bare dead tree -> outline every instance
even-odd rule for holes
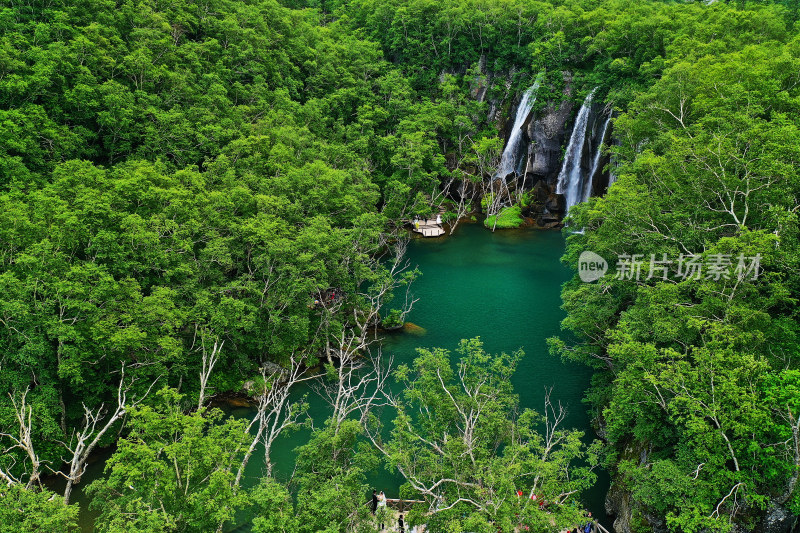
[[[255,428],[256,433],[238,468],[235,481],[235,486],[239,486],[247,464],[252,456],[258,444],[263,442],[265,459],[266,475],[271,477],[274,465],[270,458],[273,444],[283,431],[299,425],[301,417],[305,414],[305,407],[289,401],[290,393],[299,382],[314,378],[307,375],[309,370],[303,363],[302,359],[292,356],[289,363],[289,368],[273,367],[271,371],[265,366],[261,368],[261,375],[263,382],[259,384],[258,405],[256,413],[246,430],[249,434]]]
[[[474,432],[484,406],[495,399],[494,395],[484,393],[485,379],[469,382],[465,381],[465,368],[461,366],[458,373],[458,389],[475,403],[468,407],[456,399],[437,368],[436,373],[439,387],[448,401],[448,408],[452,408],[457,414],[454,426],[457,431],[456,435],[445,435],[431,439],[427,438],[413,428],[409,418],[405,418],[405,429],[411,433],[416,441],[422,444],[447,463],[447,441],[454,438],[462,440],[464,444],[463,456],[467,456],[475,467],[474,442]],[[398,470],[414,490],[431,501],[431,511],[441,511],[449,509],[461,502],[467,503],[482,511],[488,511],[484,501],[471,497],[470,492],[481,488],[480,484],[468,479],[444,477],[436,480],[425,480],[426,472],[418,473],[416,465],[412,460],[411,464],[397,464]],[[366,425],[366,434],[376,448],[385,456],[390,457],[390,451],[381,438],[379,430]],[[403,408],[398,399],[386,389],[383,391],[385,402],[400,412]],[[459,496],[446,504],[442,498],[446,486]],[[432,416],[428,406],[421,406],[419,414],[422,418]],[[361,418],[366,419],[366,412]]]
[[[5,449],[3,453],[7,454],[14,449],[21,449],[27,457],[30,464],[30,470],[22,474],[27,476],[26,489],[29,489],[39,482],[40,478],[42,462],[36,453],[32,438],[33,423],[32,418],[32,407],[26,401],[29,390],[27,387],[17,400],[16,394],[9,394],[19,430],[18,434],[0,433],[0,437],[8,438],[12,442],[11,446]],[[10,471],[6,472],[0,469],[0,480],[4,481],[9,485],[21,482],[22,476],[16,477]]]
[[[489,184],[490,203],[487,206],[487,216],[495,216],[494,222],[491,228],[493,232],[496,228],[500,212],[504,207],[512,205],[512,198],[510,189],[505,179],[498,177],[497,179],[493,179]]]
[[[380,272],[369,288],[355,295],[362,305],[349,307],[346,298],[320,299],[318,303],[322,309],[323,319],[317,334],[325,336],[326,344],[325,354],[330,367],[337,377],[322,387],[322,395],[330,399],[333,406],[333,417],[337,422],[337,429],[343,420],[358,410],[362,404],[380,397],[378,391],[388,378],[388,371],[365,374],[361,371],[368,368],[381,368],[378,358],[363,359],[361,354],[369,354],[368,347],[378,339],[374,326],[378,323],[380,309],[393,295],[393,290],[405,283],[405,288],[402,314],[408,313],[416,301],[410,293],[410,284],[400,278],[409,272],[410,265],[404,258],[408,239],[398,239],[392,245],[392,261],[385,267],[383,258],[378,256],[367,259],[367,272]],[[290,395],[298,383],[319,377],[311,375],[306,363],[307,353],[291,356],[288,367],[261,368],[262,387],[257,396],[258,403],[256,413],[246,429],[256,434],[237,469],[235,485],[240,485],[246,466],[260,443],[264,446],[266,474],[271,476],[274,465],[270,457],[273,445],[282,432],[298,425],[305,412],[304,407],[290,401]],[[345,324],[332,332],[333,317],[344,315]]]
[[[454,384],[445,381],[439,368],[432,377],[438,384],[437,389],[444,400],[440,407],[455,414],[447,432],[441,435],[426,434],[413,425],[413,418],[430,419],[435,418],[434,406],[420,404],[416,413],[397,418],[404,424],[401,429],[409,434],[410,442],[425,450],[425,460],[418,464],[415,453],[411,453],[407,461],[395,465],[413,489],[429,502],[431,512],[441,512],[464,502],[481,512],[494,513],[508,500],[507,495],[496,493],[492,486],[485,483],[485,465],[478,463],[476,435],[487,410],[498,401],[500,392],[488,386],[490,376],[468,376],[468,369],[461,364]],[[541,488],[542,476],[550,470],[536,467],[553,460],[562,461],[553,454],[565,441],[576,438],[573,431],[560,429],[566,417],[566,411],[560,403],[554,404],[551,400],[552,389],[546,389],[543,416],[545,428],[544,436],[523,439],[517,431],[510,431],[511,445],[506,445],[503,459],[508,465],[524,463],[530,465],[520,476],[534,476],[528,501],[533,501],[533,497]],[[379,428],[366,426],[366,434],[376,448],[388,458],[398,451],[383,442]],[[454,465],[453,461],[467,461],[449,475],[442,471],[440,476],[430,472],[431,464]],[[385,402],[401,412],[406,409],[387,389],[384,396]],[[554,497],[554,503],[561,505],[578,490],[567,490]],[[454,458],[448,442],[454,439],[460,443],[458,457]],[[499,448],[503,439],[499,438],[493,445]]]
[[[800,417],[793,413],[791,407],[787,405],[785,413],[781,412],[779,413],[790,428],[792,436],[787,442],[788,454],[794,467],[793,472],[788,481],[785,489],[778,501],[779,504],[784,504],[791,498],[795,491],[800,475]]]
[[[422,496],[429,499],[431,512],[444,511],[449,509],[460,503],[468,503],[480,511],[489,511],[485,500],[472,497],[473,492],[482,488],[480,484],[469,479],[445,477],[433,480],[426,480],[425,472],[419,473],[416,465],[412,460],[412,464],[396,464],[397,469],[413,489]],[[413,434],[415,439],[433,451],[435,455],[446,461],[447,451],[446,443],[449,438],[457,438],[464,435],[464,431],[470,429],[466,426],[475,420],[471,411],[468,415],[448,392],[449,396],[465,425],[459,425],[459,436],[453,436],[443,435],[441,439],[429,439],[414,430],[406,418],[406,429]],[[367,426],[366,432],[367,436],[379,452],[389,458],[390,450],[382,440],[378,430]],[[386,403],[398,409],[400,408],[398,400],[388,392],[385,396]],[[445,488],[458,495],[449,502],[444,501]],[[468,445],[465,455],[471,451]],[[494,498],[496,504],[502,500]],[[474,455],[470,459],[474,461]]]
[[[2,469],[0,469],[0,480],[1,480],[7,484],[7,486],[10,486],[14,484],[18,483],[18,480]]]
[[[200,373],[200,389],[197,409],[200,409],[203,405],[205,398],[206,391],[208,380],[214,367],[219,359],[222,348],[224,344],[224,341],[219,342],[215,341],[210,353],[207,351],[204,340],[201,342],[202,354],[202,367]]]
[[[450,235],[454,232],[460,220],[469,213],[473,205],[478,199],[482,189],[476,181],[475,177],[465,172],[458,173],[454,171],[452,176],[446,181],[442,187],[442,201],[448,197],[458,199],[453,205],[455,215],[450,224]]]
[[[470,210],[482,191],[480,185],[483,179],[484,168],[480,165],[475,165],[473,160],[475,157],[472,152],[476,145],[474,138],[476,132],[467,118],[465,122],[457,121],[455,145],[454,156],[450,175],[442,185],[438,193],[434,192],[431,196],[433,206],[440,208],[447,198],[457,199],[454,205],[455,216],[450,225],[450,235],[454,232],[459,222]]]
[[[567,414],[566,410],[559,401],[556,407],[551,401],[552,387],[545,388],[544,409],[543,415],[544,417],[545,427],[544,444],[540,456],[541,462],[546,462],[552,452],[564,439],[567,434],[559,429]],[[536,473],[528,499],[531,499],[539,488],[539,484],[541,477],[539,473]],[[562,493],[558,498],[564,498],[573,493]]]
[[[727,495],[720,500],[715,509],[709,516],[709,518],[720,518],[720,510],[724,503],[732,497],[731,510],[729,513],[729,522],[733,520],[734,517],[740,509],[740,504],[737,496],[740,489],[744,492],[746,489],[746,484],[743,482],[738,482],[732,487]]]
[[[346,357],[335,370],[335,376],[323,381],[318,389],[320,394],[332,408],[331,418],[334,422],[336,432],[343,422],[356,413],[363,423],[372,408],[387,404],[385,397],[393,360],[383,361],[382,351],[377,350],[374,354],[370,349],[365,356],[358,356]]]
[[[70,443],[63,443],[71,457],[64,460],[69,466],[68,474],[60,470],[53,472],[62,476],[66,479],[66,485],[64,491],[64,504],[69,504],[71,493],[74,485],[80,482],[81,478],[85,471],[87,459],[100,441],[112,426],[122,418],[127,411],[139,405],[148,395],[159,379],[158,377],[151,383],[143,394],[136,398],[131,399],[127,396],[136,381],[135,377],[127,383],[125,379],[125,364],[121,368],[121,374],[117,392],[116,406],[111,410],[107,410],[104,403],[94,410],[83,404],[84,412],[84,421],[82,429],[74,433]]]
[[[468,457],[472,467],[477,469],[475,446],[476,429],[485,408],[497,399],[497,395],[486,391],[488,375],[476,380],[471,380],[466,377],[467,367],[460,365],[458,371],[458,390],[466,396],[466,401],[461,402],[454,396],[438,368],[436,372],[439,388],[447,399],[448,407],[453,409],[457,414],[454,426],[457,432],[454,436],[445,434],[438,438],[428,439],[411,426],[410,419],[406,418],[406,430],[413,434],[415,439],[443,460],[447,462],[447,440],[457,438],[465,445],[461,457]],[[425,472],[418,473],[415,464],[406,465],[398,464],[397,468],[415,491],[431,500],[431,511],[441,511],[449,509],[460,503],[468,503],[478,510],[486,512],[502,504],[503,499],[490,494],[487,498],[474,498],[475,491],[486,490],[491,493],[491,489],[480,484],[477,480],[459,477],[455,478],[445,477],[433,480],[425,480]],[[367,435],[379,451],[388,457],[390,452],[377,432],[368,427]],[[387,403],[399,410],[402,408],[397,398],[388,393],[384,396]],[[443,497],[445,488],[458,495],[449,502],[444,502]],[[430,415],[427,405],[419,414],[424,417]]]
[[[502,150],[500,145],[490,146],[474,143],[472,145],[473,151],[472,156],[480,179],[482,195],[490,200],[486,206],[486,217],[498,214],[502,206],[511,202],[510,192],[504,176],[497,176],[497,172],[500,165]]]
[[[367,377],[371,372],[365,372],[365,364],[380,362],[380,353],[373,358],[369,347],[379,339],[376,328],[379,322],[381,309],[394,297],[394,290],[404,284],[406,288],[401,313],[403,317],[410,311],[416,301],[410,291],[410,284],[415,274],[405,256],[408,240],[403,238],[386,244],[392,252],[388,262],[382,257],[376,256],[368,260],[369,279],[355,285],[367,287],[353,295],[357,303],[346,309],[343,301],[326,308],[328,319],[336,313],[346,313],[344,325],[336,328],[330,328],[325,331],[327,348],[328,374],[321,384],[321,394],[331,404],[337,432],[342,422],[350,415],[359,409],[365,391],[376,384],[376,376]]]

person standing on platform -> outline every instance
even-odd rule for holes
[[[382,490],[377,497],[377,512],[378,520],[380,524],[380,530],[382,531],[385,527],[386,518],[388,514],[387,504],[386,497]]]

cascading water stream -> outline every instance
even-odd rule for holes
[[[578,113],[558,179],[556,192],[565,196],[567,213],[571,207],[582,200],[584,180],[581,170],[581,161],[592,100],[596,87],[586,98]]]
[[[600,170],[599,166],[603,153],[603,146],[611,119],[611,114],[606,119],[600,132],[599,140],[595,154],[589,174],[583,189],[583,193],[581,201],[585,202],[590,198],[592,191],[594,178]]]
[[[536,100],[536,93],[540,84],[540,75],[531,87],[525,91],[518,107],[514,123],[507,143],[501,157],[501,161],[496,176],[504,179],[507,175],[516,171],[516,164],[518,157],[518,153],[522,138],[522,128],[528,115]]]

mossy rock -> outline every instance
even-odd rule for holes
[[[490,229],[494,228],[499,229],[504,229],[517,228],[524,225],[525,221],[522,215],[520,206],[516,205],[511,207],[503,208],[498,215],[493,215],[486,218],[484,222],[485,226]]]

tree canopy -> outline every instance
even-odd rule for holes
[[[367,474],[383,462],[406,478],[405,493],[429,504],[412,519],[441,531],[553,530],[581,520],[579,493],[592,485],[600,461],[633,501],[631,531],[752,531],[774,508],[800,515],[800,395],[798,310],[800,255],[800,44],[797,0],[717,2],[594,0],[117,0],[33,1],[0,6],[0,463],[0,530],[76,531],[78,508],[69,498],[94,451],[114,446],[103,477],[91,484],[99,531],[212,531],[248,516],[254,531],[372,531],[376,524],[363,501]],[[368,348],[393,299],[418,274],[402,263],[402,224],[445,207],[448,221],[479,207],[503,144],[502,117],[538,78],[537,109],[589,94],[613,109],[613,183],[606,194],[570,210],[571,233],[563,261],[572,266],[586,249],[609,259],[639,253],[645,266],[668,257],[670,279],[608,275],[594,284],[570,280],[563,288],[566,336],[550,340],[553,352],[596,369],[587,399],[604,444],[588,444],[583,433],[559,426],[560,410],[548,400],[540,413],[521,409],[509,380],[522,353],[488,355],[477,338],[462,342],[456,363],[446,347],[426,349],[394,375],[403,393],[386,401],[396,414],[392,427],[377,428],[371,414],[387,376]],[[281,432],[302,426],[306,408],[288,389],[322,367],[321,388],[333,399],[330,418],[298,448],[295,477],[281,481],[271,474],[270,447]],[[251,394],[258,415],[251,421],[232,420],[206,405],[213,394]],[[676,278],[679,257],[705,262],[729,261],[733,274]],[[255,486],[242,486],[240,470],[263,447],[268,472]],[[758,258],[758,271],[734,270],[744,258]],[[54,477],[66,480],[65,491],[52,492]]]

